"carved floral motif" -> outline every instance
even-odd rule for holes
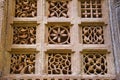
[[[13,29],[13,44],[35,44],[36,42],[36,27],[20,27],[22,26],[18,27],[16,25]]]
[[[68,18],[68,1],[49,1],[49,17],[64,17]]]
[[[10,72],[12,74],[23,74],[21,73],[27,74],[31,74],[35,73],[35,54],[13,54],[11,55],[11,59]]]
[[[103,27],[101,26],[86,26],[82,27],[82,35],[83,43],[86,44],[103,44],[104,42],[103,29]]]
[[[71,54],[69,53],[62,53],[64,54],[58,53],[49,53],[48,56],[48,74],[71,74]]]
[[[65,26],[60,25],[56,26],[50,26],[48,29],[49,34],[48,35],[48,42],[51,44],[66,44],[70,43],[70,31],[69,26]]]
[[[84,72],[85,73],[89,75],[91,74],[95,74],[95,75],[99,74],[103,75],[107,73],[107,67],[106,54],[92,53],[88,54],[84,54],[83,56],[83,60]]]
[[[37,0],[16,0],[15,7],[15,17],[35,17],[37,14]]]

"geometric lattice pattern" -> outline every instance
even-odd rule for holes
[[[49,53],[48,56],[48,74],[71,74],[71,54],[69,53]]]
[[[14,27],[13,28],[13,44],[35,44],[36,42],[36,27],[26,27],[18,26],[20,27],[16,26]]]
[[[64,17],[68,18],[68,1],[49,1],[49,15],[47,16],[52,17]]]
[[[15,17],[35,17],[37,14],[37,0],[16,0],[15,7]]]
[[[35,73],[35,54],[13,54],[11,55],[11,59],[10,72],[12,74],[31,74]]]
[[[99,74],[103,75],[107,73],[107,67],[106,54],[103,54],[99,53],[101,54],[97,53],[91,53],[87,54],[83,54],[83,65],[84,73],[89,75],[92,74],[96,75]]]
[[[103,27],[101,26],[86,26],[82,27],[82,34],[83,44],[104,44],[104,40]]]
[[[101,0],[81,0],[81,17],[84,18],[101,18],[102,16],[102,9],[101,6],[102,8],[101,4]]]
[[[49,26],[48,29],[48,43],[51,44],[69,44],[70,42],[70,31],[69,26],[56,25],[54,26]]]

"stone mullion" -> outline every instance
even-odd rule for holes
[[[79,44],[79,29],[78,22],[79,24],[78,11],[78,0],[72,0],[72,15],[71,13],[73,20],[70,22],[73,24],[71,28],[71,44],[75,46],[72,47],[72,51],[74,51],[74,53],[72,55],[72,74],[75,75],[80,74],[80,63],[81,65],[80,60],[80,56],[79,52],[81,47]]]

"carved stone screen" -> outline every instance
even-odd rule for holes
[[[104,42],[103,28],[102,26],[83,26],[82,29],[82,34],[83,44],[103,44]]]
[[[89,75],[93,74],[98,75],[98,74],[105,75],[107,72],[107,67],[106,54],[103,54],[99,53],[101,54],[97,53],[91,53],[87,54],[83,54],[83,65],[84,73]]]
[[[36,42],[36,27],[32,27],[22,26],[17,26],[13,27],[13,44],[35,44]]]
[[[16,0],[15,5],[15,17],[33,17],[37,16],[37,0]]]
[[[101,18],[102,16],[102,11],[101,0],[80,0],[81,2],[81,17],[84,18]]]
[[[49,5],[49,15],[47,16],[52,17],[63,17],[68,18],[69,17],[68,14],[68,1],[56,1],[50,0],[52,1],[48,1]]]
[[[71,54],[69,53],[48,53],[48,74],[71,74]]]
[[[11,54],[11,59],[10,72],[12,74],[31,74],[35,73],[35,54]]]
[[[49,26],[48,29],[48,43],[51,44],[69,44],[70,42],[70,27],[69,26],[57,25],[52,25],[54,26]]]
[[[7,24],[3,24],[3,29],[4,35],[2,35],[4,47],[2,55],[3,60],[5,58],[3,72],[5,76],[5,80],[115,80],[115,74],[114,65],[114,61],[111,40],[111,34],[110,28],[111,22],[109,18],[109,8],[110,8],[109,4],[111,0],[4,0],[8,2],[5,5],[5,19],[2,20]],[[116,13],[119,17],[119,14],[120,9],[116,9]],[[118,26],[120,21],[115,21]],[[85,54],[84,51],[88,51]],[[112,26],[115,28],[117,26]]]

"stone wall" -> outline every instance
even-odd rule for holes
[[[110,9],[111,7],[110,11],[111,10],[110,14],[111,20],[110,19],[111,23],[111,29],[112,39],[113,43],[112,41],[114,54],[115,60],[115,67],[117,76],[117,80],[120,80],[120,1],[118,0],[110,0]]]
[[[5,62],[4,57],[4,45],[5,41],[4,43],[5,39],[4,41],[5,37],[5,31],[6,19],[5,14],[6,10],[5,5],[6,7],[5,1],[7,0],[0,0],[0,78],[2,76],[4,67],[4,60]]]

